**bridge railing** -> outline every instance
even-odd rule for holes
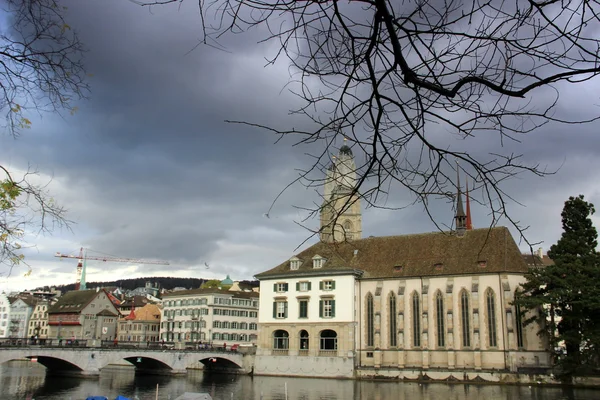
[[[251,348],[243,347],[236,344],[227,346],[196,342],[171,342],[127,341],[71,338],[67,339],[47,338],[0,338],[0,349],[20,347],[35,348],[62,348],[66,349],[89,348],[113,349],[120,350],[127,349],[154,350],[161,351],[170,350],[190,352],[200,352],[247,353],[252,354]]]

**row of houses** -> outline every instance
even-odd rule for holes
[[[138,342],[148,343],[161,342],[179,342],[210,343],[221,346],[229,341],[241,344],[256,344],[258,328],[258,293],[247,288],[241,289],[237,283],[230,282],[227,277],[222,288],[195,289],[189,290],[182,289],[162,294],[162,298],[152,302],[144,294],[120,301],[111,290],[105,289],[78,290],[69,292],[56,299],[42,299],[25,293],[11,298],[3,294],[0,298],[0,323],[4,328],[0,337],[42,339],[57,339],[61,345],[82,340],[91,341]]]

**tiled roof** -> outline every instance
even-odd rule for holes
[[[97,313],[96,315],[99,316],[117,316],[117,314],[107,309],[103,309],[103,310]]]
[[[554,261],[551,259],[546,255],[543,255],[540,259],[539,255],[530,253],[528,254],[522,254],[522,256],[528,266],[533,267],[543,267],[551,265],[554,265]]]
[[[94,299],[99,292],[94,289],[90,290],[79,290],[71,291],[61,296],[57,302],[48,308],[48,313],[68,313],[79,312],[90,302]]]
[[[146,304],[145,306],[135,310],[134,316],[134,320],[139,321],[155,321],[160,320],[161,310],[157,305],[153,304]],[[125,319],[129,319],[127,316]]]
[[[255,278],[262,279],[283,275],[288,276],[301,276],[332,273],[355,272],[362,273],[362,279],[375,278],[386,278],[459,275],[489,273],[525,273],[528,269],[519,249],[507,228],[503,227],[470,230],[465,232],[464,236],[458,236],[454,233],[440,232],[383,237],[372,237],[349,242],[335,243],[320,242],[295,255],[303,262],[297,270],[291,270],[289,260],[270,270],[257,274]],[[327,259],[322,267],[317,269],[313,268],[312,258],[317,255]]]
[[[254,292],[241,292],[210,288],[202,289],[181,290],[162,294],[163,299],[170,297],[177,297],[195,295],[206,295],[213,294],[228,295],[234,298],[258,298],[260,293]]]
[[[123,308],[129,308],[131,307],[140,308],[149,303],[151,303],[152,302],[145,297],[145,296],[136,295],[131,298],[128,298],[123,301],[120,306]]]

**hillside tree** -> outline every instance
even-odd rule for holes
[[[558,363],[564,376],[569,377],[574,374],[590,372],[600,361],[600,286],[600,257],[597,251],[598,235],[590,217],[595,213],[594,205],[584,200],[584,195],[571,197],[566,201],[561,215],[562,219],[563,233],[557,243],[551,246],[548,255],[553,261],[553,265],[531,269],[517,302],[523,309],[529,311],[526,325],[535,322],[543,328],[539,333],[549,338]]]
[[[522,172],[541,176],[552,172],[539,165],[524,163],[519,154],[503,147],[507,142],[518,143],[521,136],[548,124],[576,124],[595,121],[600,114],[568,116],[560,113],[561,93],[567,86],[595,80],[600,72],[598,32],[600,28],[600,2],[578,0],[476,0],[469,2],[458,0],[347,0],[203,0],[191,3],[200,10],[198,21],[204,34],[202,41],[211,46],[222,46],[224,35],[239,35],[252,30],[264,42],[276,44],[276,49],[267,58],[266,65],[281,62],[289,65],[290,81],[287,87],[297,96],[300,105],[290,112],[301,119],[297,126],[265,126],[255,121],[229,121],[264,128],[280,137],[292,137],[300,144],[307,144],[314,164],[301,172],[297,180],[309,187],[322,188],[325,171],[345,139],[357,157],[358,186],[354,189],[368,206],[391,208],[387,195],[396,187],[411,194],[414,201],[422,204],[433,220],[430,208],[436,198],[452,199],[456,192],[455,172],[458,167],[470,176],[472,197],[488,207],[494,225],[503,216],[522,232],[524,228],[507,213],[507,202],[513,199],[503,189],[503,181]],[[464,150],[482,137],[494,144],[486,155]],[[187,3],[192,0],[130,0],[145,7]],[[322,205],[318,204],[310,211],[317,213]]]
[[[0,127],[0,134],[16,137],[32,126],[32,114],[72,112],[76,111],[75,102],[85,96],[88,90],[82,57],[84,49],[77,35],[64,19],[65,9],[58,0],[0,0],[0,13],[5,22],[0,30],[0,114],[4,117]],[[13,171],[0,161],[0,263],[8,268],[0,271],[0,275],[10,275],[15,266],[24,262],[22,250],[28,233],[47,233],[60,226],[68,225],[65,215],[65,209],[55,202],[47,191],[47,185],[37,183],[37,170]]]

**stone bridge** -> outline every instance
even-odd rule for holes
[[[133,348],[129,349],[113,348],[91,348],[83,347],[79,348],[27,346],[23,347],[0,347],[0,364],[13,360],[26,358],[44,365],[50,373],[71,373],[87,375],[98,375],[102,369],[110,365],[129,363],[136,368],[136,372],[150,374],[184,374],[189,369],[201,369],[213,371],[245,374],[252,373],[254,360],[254,355],[224,351],[156,349]]]

